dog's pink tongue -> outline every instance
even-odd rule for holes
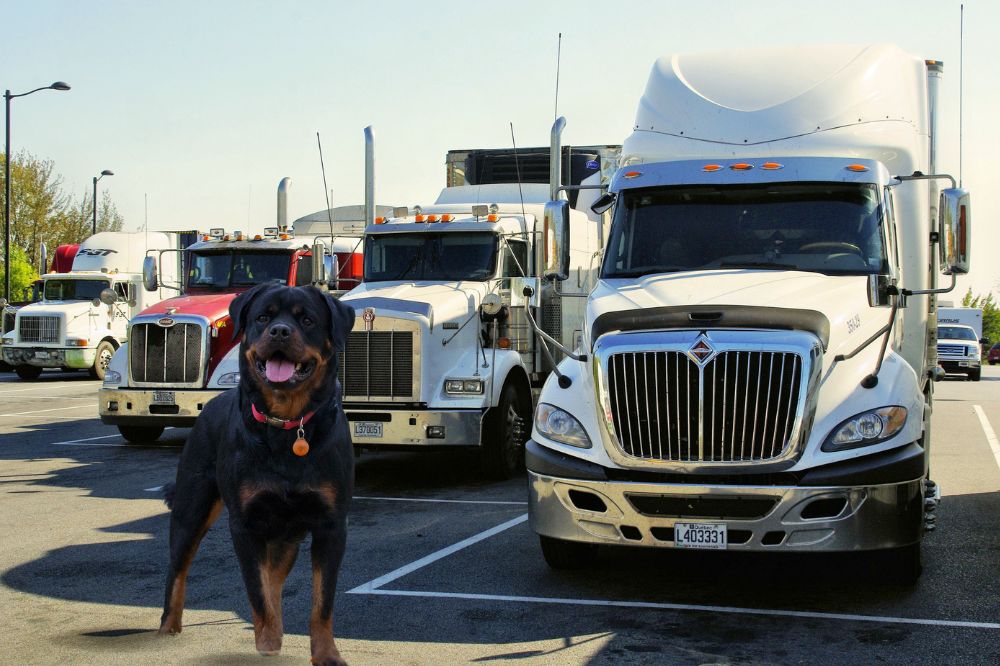
[[[269,381],[277,383],[288,381],[293,375],[295,366],[292,362],[285,360],[270,359],[266,363],[266,376]]]

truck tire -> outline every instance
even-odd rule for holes
[[[164,431],[164,427],[160,426],[127,426],[119,425],[118,428],[123,438],[130,443],[148,443],[155,442]]]
[[[27,365],[17,365],[14,369],[19,378],[23,380],[35,380],[42,374],[42,367]]]
[[[541,549],[545,560],[549,567],[559,570],[574,570],[589,567],[595,563],[598,555],[598,546],[594,544],[562,540],[539,535]]]
[[[91,378],[103,381],[108,367],[115,352],[115,346],[110,342],[105,340],[98,344],[96,358],[94,364],[89,370]]]
[[[483,422],[482,443],[480,463],[483,474],[489,478],[499,480],[508,479],[524,467],[524,444],[527,437],[531,417],[530,408],[530,399],[526,396],[522,396],[513,382],[507,382],[502,391],[498,406],[489,410]]]
[[[967,376],[970,381],[981,381],[981,368],[974,370],[969,372]]]

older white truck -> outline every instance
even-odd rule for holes
[[[933,386],[937,374],[934,302],[939,270],[953,277],[968,271],[970,210],[968,194],[936,174],[936,90],[943,66],[904,53],[892,45],[787,48],[667,57],[655,63],[609,192],[594,208],[613,207],[613,220],[597,283],[587,300],[579,348],[559,365],[568,388],[550,378],[542,390],[527,451],[530,521],[550,566],[581,566],[592,560],[598,545],[783,552],[881,551],[887,576],[913,581],[921,572],[920,543],[935,504],[933,484],[927,483]]]
[[[86,239],[79,247],[70,272],[43,274],[42,301],[19,308],[12,331],[4,334],[2,349],[3,358],[22,379],[36,379],[47,368],[88,369],[94,378],[102,379],[114,352],[126,339],[129,320],[143,309],[169,296],[169,290],[164,289],[148,292],[142,289],[142,266],[147,250],[174,248],[177,244],[177,234],[158,232],[101,232]],[[173,264],[166,267],[171,280],[177,280],[177,266]]]
[[[421,450],[444,447],[479,447],[484,473],[505,479],[521,466],[536,391],[553,367],[539,343],[540,334],[571,344],[583,335],[582,324],[586,295],[593,287],[605,222],[586,208],[566,212],[572,231],[567,281],[555,288],[540,288],[539,279],[545,263],[543,205],[551,196],[549,181],[561,182],[559,161],[550,179],[548,149],[451,152],[448,183],[432,206],[398,210],[366,227],[364,235],[364,275],[362,284],[342,298],[358,314],[341,365],[343,399],[355,447]],[[618,159],[618,146],[592,146],[554,150],[579,168],[567,180],[597,182],[610,176]],[[579,190],[581,203],[593,201],[592,190]],[[543,332],[534,332],[530,320],[537,320]]]

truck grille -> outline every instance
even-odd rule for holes
[[[177,323],[167,328],[153,323],[136,323],[131,327],[129,337],[129,360],[131,379],[137,382],[176,384],[188,384],[198,382],[201,377],[203,361],[203,327],[196,323]]]
[[[630,456],[641,459],[680,462],[718,462],[763,461],[778,457],[789,447],[799,401],[802,362],[798,354],[785,352],[750,351],[728,351],[719,353],[702,367],[681,351],[617,352],[608,359],[608,388],[614,428],[623,451]]]
[[[413,386],[415,358],[413,351],[413,333],[409,331],[356,331],[349,334],[345,353],[340,353],[339,375],[346,397],[357,397],[414,398]]]
[[[966,347],[963,345],[937,345],[938,354],[949,355],[955,355],[962,356],[966,355]]]
[[[22,316],[18,319],[19,323],[19,337],[21,342],[55,343],[60,342],[59,317],[55,316]]]

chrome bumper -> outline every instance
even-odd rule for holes
[[[858,487],[796,487],[706,486],[566,479],[528,472],[530,524],[537,534],[569,541],[649,547],[674,548],[673,529],[675,523],[726,523],[729,539],[728,549],[751,551],[855,551],[891,548],[915,543],[921,538],[923,522],[922,479],[893,484]],[[641,514],[633,503],[638,496],[639,501],[666,497],[677,507],[677,499],[690,499],[691,507],[706,497],[734,507],[741,501],[774,499],[774,505],[759,517],[745,518],[705,517],[704,512],[696,517]],[[820,506],[837,506],[840,500],[844,500],[837,515],[814,518],[802,517],[817,509],[808,509],[817,500],[832,500]],[[581,509],[580,505],[599,509],[601,501],[606,506],[604,511]]]
[[[422,410],[358,408],[346,403],[344,407],[349,422],[353,443],[358,446],[391,447],[476,446],[480,445],[483,414],[482,410]],[[371,432],[372,428],[357,428],[358,423],[381,424],[381,437],[359,436],[359,430]],[[444,427],[444,437],[428,437],[430,429]]]
[[[99,411],[102,422],[109,425],[180,426],[185,427],[193,425],[197,417],[211,399],[225,392],[224,390],[172,390],[168,388],[159,389],[155,392],[172,391],[174,399],[170,403],[154,400],[154,389],[127,388],[123,389],[100,388],[98,393]]]
[[[2,350],[2,360],[12,366],[23,365],[28,365],[45,368],[59,368],[63,367],[76,368],[89,368],[93,366],[96,359],[96,348],[61,348],[10,346],[2,346],[0,350]],[[39,358],[39,352],[44,356]]]

